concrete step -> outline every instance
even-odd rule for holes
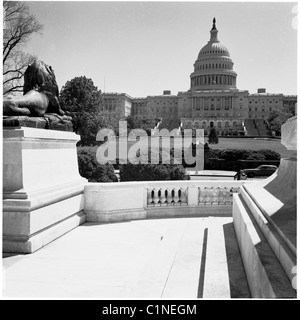
[[[230,293],[229,274],[228,269],[224,235],[223,228],[223,224],[218,222],[217,220],[210,216],[208,223],[208,237],[207,242],[204,275],[203,294],[203,298],[212,298],[216,299],[221,298],[230,298]]]
[[[234,231],[232,217],[210,217],[206,218],[191,218],[185,221],[179,228],[166,230],[162,233],[162,238],[145,267],[138,282],[133,291],[131,296],[137,298],[193,299],[200,298],[218,299],[237,298],[249,298],[250,294]]]
[[[162,298],[166,298],[177,299],[181,298],[186,299],[192,299],[199,298],[201,284],[203,276],[202,276],[204,269],[202,266],[203,261],[202,256],[205,255],[205,249],[207,238],[207,219],[200,219],[194,219],[189,223],[186,226],[173,262],[170,271],[165,287],[162,294]]]

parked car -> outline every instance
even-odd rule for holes
[[[241,170],[241,174],[245,174],[248,176],[246,177],[252,178],[255,176],[269,176],[271,175],[278,169],[277,166],[273,165],[261,165],[256,168],[249,169],[245,169]]]

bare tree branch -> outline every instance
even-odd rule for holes
[[[19,91],[25,70],[29,63],[33,60],[32,56],[23,53],[23,48],[30,39],[33,34],[42,32],[43,27],[29,11],[28,5],[24,2],[14,1],[3,1],[4,14],[3,43],[3,90],[4,94],[8,92],[15,91],[14,87]]]

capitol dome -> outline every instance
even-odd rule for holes
[[[222,45],[218,39],[218,31],[216,27],[216,20],[214,17],[211,32],[210,30],[211,36],[208,42],[200,51],[197,59],[194,65],[194,71],[191,75],[191,90],[217,90],[236,89],[236,78],[237,74],[233,71],[233,63],[228,50],[224,45]]]
[[[223,45],[218,42],[213,42],[209,41],[200,51],[198,56],[198,60],[205,56],[214,54],[215,55],[222,55],[230,57],[228,49]]]

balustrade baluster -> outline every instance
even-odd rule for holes
[[[158,206],[157,205],[159,204],[159,199],[160,201],[159,196],[158,192],[159,194],[159,189],[155,188],[153,190],[154,194],[153,197],[153,201],[154,205]]]
[[[230,191],[227,187],[223,188],[225,189],[225,204],[231,204],[231,196]]]
[[[179,188],[178,191],[178,202],[181,206],[182,198],[182,188]]]
[[[162,206],[166,206],[167,205],[166,196],[166,189],[160,189],[161,199],[161,204]]]
[[[204,190],[204,203],[205,205],[209,203],[210,201],[210,192],[209,188],[205,187]]]
[[[198,191],[198,204],[204,203],[203,202],[203,195],[202,190],[199,186]]]
[[[208,204],[213,204],[213,201],[214,189],[212,186],[210,189],[209,187],[209,191],[208,195],[209,193]]]
[[[202,190],[202,203],[205,204],[206,204],[207,191],[205,186],[204,188],[202,188],[201,192]]]
[[[175,189],[174,187],[171,191],[171,204],[174,205],[175,205],[175,199],[174,201],[175,195]]]
[[[217,188],[218,196],[218,204],[224,204],[224,199],[223,192],[221,187],[219,187]]]
[[[154,205],[153,198],[153,189],[147,189],[147,205],[149,206]]]
[[[158,204],[161,205],[162,203],[162,188],[159,188],[158,193],[158,197],[159,199]]]
[[[166,190],[166,201],[167,205],[171,205],[172,203],[172,189],[171,191],[168,187]]]
[[[183,189],[182,187],[181,189],[181,205],[187,205],[187,188]]]
[[[179,203],[179,189],[175,187],[173,190],[174,190],[174,205],[178,205]]]
[[[211,204],[218,204],[218,190],[216,188],[212,187],[211,196]]]

